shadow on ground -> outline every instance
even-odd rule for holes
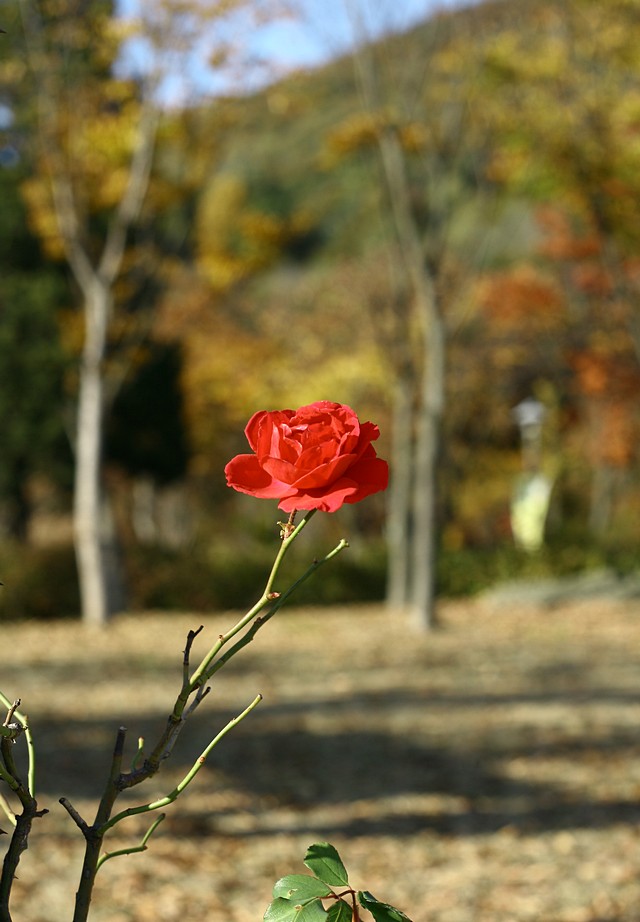
[[[531,728],[531,740],[526,739],[526,728],[509,725],[499,732],[469,734],[459,728],[460,716],[496,714],[524,704],[533,714],[551,706],[578,707],[588,703],[627,705],[639,703],[639,695],[605,689],[573,692],[502,695],[418,695],[401,688],[383,694],[363,694],[260,706],[258,720],[251,719],[228,735],[207,761],[208,773],[200,777],[180,804],[186,805],[192,791],[213,788],[251,794],[251,809],[262,815],[254,831],[262,835],[284,831],[277,818],[278,807],[305,815],[306,829],[322,835],[409,835],[426,829],[453,836],[489,833],[508,827],[527,832],[640,823],[640,802],[630,798],[595,799],[567,786],[561,776],[553,784],[510,777],[503,767],[515,761],[559,760],[566,765],[606,760],[638,760],[638,741],[633,728],[612,728],[607,736],[564,734],[560,728],[544,735]],[[37,727],[39,760],[47,766],[40,795],[98,798],[100,780],[108,774],[109,758],[118,724],[115,720],[40,721]],[[172,770],[186,771],[211,738],[235,714],[214,709],[195,715],[185,728],[172,759]],[[175,822],[185,834],[210,834],[217,828],[218,816],[199,809],[197,819],[189,809]],[[139,734],[152,741],[162,729],[164,719],[148,715],[136,718],[129,740],[130,756]],[[428,713],[449,729],[446,743],[433,744],[418,715]],[[394,717],[408,711],[415,717],[412,725],[394,726]],[[370,806],[366,816],[354,815],[349,805],[366,801]],[[322,808],[341,806],[344,812],[331,808],[329,821],[322,821]],[[357,727],[359,714],[369,714],[369,727]]]

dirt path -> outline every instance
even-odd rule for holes
[[[161,828],[146,854],[109,862],[101,873],[93,919],[111,922],[174,922],[201,917],[218,922],[259,922],[277,876],[302,869],[301,859],[310,841],[329,839],[341,850],[355,883],[402,907],[415,922],[628,922],[640,920],[640,603],[595,601],[574,603],[553,610],[492,608],[482,602],[442,604],[442,630],[426,638],[403,631],[403,619],[375,607],[288,612],[268,626],[242,659],[224,671],[197,719],[187,728],[170,770],[150,785],[144,800],[166,792],[217,730],[260,691],[266,699],[240,729],[227,738]],[[14,902],[14,922],[65,922],[69,920],[81,853],[75,827],[55,801],[63,793],[88,815],[105,770],[116,726],[129,726],[132,748],[138,734],[149,735],[162,723],[180,678],[180,659],[187,628],[199,625],[201,617],[152,616],[121,618],[104,637],[83,637],[76,625],[4,627],[0,687],[7,696],[22,696],[38,741],[41,801],[52,813],[40,822],[21,867]],[[229,618],[203,617],[210,639],[229,626]],[[112,840],[114,849],[134,841],[139,826],[130,821],[131,836]]]

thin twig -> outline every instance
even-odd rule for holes
[[[183,656],[183,681],[185,684],[189,682],[190,660],[190,655],[193,644],[196,638],[201,632],[203,629],[203,625],[202,625],[196,630],[189,630]]]
[[[102,843],[104,825],[110,817],[114,804],[121,789],[119,785],[126,734],[126,728],[120,727],[117,732],[108,779],[97,812],[94,824],[90,827],[85,823],[81,828],[86,842],[84,860],[75,902],[73,922],[86,922],[88,916]],[[69,807],[65,805],[70,815]]]
[[[102,837],[107,830],[124,819],[132,816],[150,812],[164,807],[174,802],[195,777],[205,763],[208,756],[212,750],[228,732],[240,723],[262,700],[262,695],[257,695],[251,703],[237,716],[228,722],[209,744],[194,763],[189,771],[173,790],[166,796],[156,801],[142,805],[125,809],[108,820],[99,831]]]
[[[99,870],[106,861],[116,857],[129,855],[142,852],[147,849],[147,842],[160,824],[165,818],[167,814],[161,813],[155,820],[146,833],[138,846],[128,847],[103,854],[99,859],[96,870]]]
[[[89,827],[87,823],[71,803],[66,797],[60,797],[59,802],[69,814],[81,831],[85,834]]]

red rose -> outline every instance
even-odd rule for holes
[[[377,457],[372,444],[379,436],[379,428],[370,422],[360,423],[356,414],[349,406],[321,400],[297,410],[259,411],[248,422],[245,431],[249,443],[255,454],[238,455],[227,464],[225,471],[228,485],[238,491],[262,498],[278,499],[280,509],[286,512],[317,509],[333,513],[345,503],[356,503],[371,494],[386,489],[388,482],[388,464]]]

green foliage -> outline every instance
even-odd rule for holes
[[[345,887],[349,886],[348,874],[336,849],[328,843],[317,843],[309,847],[305,856],[304,863],[318,879],[330,886]]]
[[[378,901],[369,891],[356,891],[350,886],[348,875],[343,862],[335,847],[327,842],[313,844],[308,848],[303,862],[315,876],[299,875],[289,875],[276,882],[273,889],[273,898],[264,915],[264,922],[350,922],[360,916],[357,910],[357,903],[371,914],[376,922],[412,922],[405,914],[389,904]]]
[[[489,546],[454,549],[443,547],[439,552],[437,568],[438,595],[449,598],[471,596],[504,582],[556,579],[594,571],[610,570],[621,576],[638,572],[637,552],[624,543],[600,541],[585,535],[584,528],[577,533],[565,528],[561,533],[551,534],[545,546],[536,554],[529,554],[517,548],[510,539]]]
[[[80,608],[74,552],[72,546],[64,545],[38,548],[28,547],[15,542],[5,542],[0,548],[0,580],[4,584],[0,589],[0,618],[4,620],[37,620],[46,621],[78,616]]]
[[[410,922],[407,916],[402,912],[389,904],[379,901],[370,892],[366,891],[358,894],[358,898],[361,905],[369,911],[377,922]]]
[[[150,345],[115,400],[107,440],[107,460],[129,475],[151,475],[159,484],[189,476],[199,505],[226,500],[221,466],[234,452],[243,450],[241,427],[252,409],[327,396],[381,409],[383,434],[391,433],[390,383],[395,325],[404,308],[380,252],[387,233],[369,134],[383,124],[398,128],[421,229],[436,240],[446,223],[452,259],[440,286],[446,298],[458,285],[456,273],[469,272],[469,286],[452,312],[445,464],[441,493],[444,531],[452,524],[462,546],[444,547],[437,567],[440,595],[470,594],[503,579],[553,575],[622,560],[622,548],[551,537],[549,557],[524,558],[505,536],[505,520],[519,443],[508,412],[541,376],[554,383],[559,410],[556,455],[568,469],[587,462],[578,489],[585,522],[593,463],[585,447],[592,404],[576,393],[575,376],[566,360],[592,338],[598,349],[636,327],[633,313],[621,313],[624,299],[572,287],[569,298],[536,305],[534,288],[508,273],[492,288],[490,313],[478,307],[478,265],[471,259],[455,264],[481,235],[484,269],[520,265],[540,268],[540,229],[532,202],[549,201],[586,221],[584,193],[599,193],[609,242],[626,256],[636,252],[638,147],[633,129],[636,119],[637,34],[624,26],[634,3],[618,0],[606,14],[597,2],[484,4],[421,25],[374,48],[383,104],[365,119],[348,58],[312,72],[295,74],[257,93],[174,112],[163,120],[149,201],[149,220],[134,233],[119,297],[127,311],[123,342],[135,312],[171,303],[175,315],[167,333],[179,346]],[[10,532],[26,532],[29,478],[41,471],[63,487],[69,484],[71,460],[62,425],[69,381],[55,316],[65,281],[47,262],[27,228],[19,187],[32,172],[28,128],[33,100],[17,69],[22,51],[14,49],[1,86],[15,118],[5,135],[19,162],[0,168],[0,269],[0,404],[4,441],[0,470],[0,501]],[[246,604],[249,583],[266,561],[271,535],[253,533],[245,573],[225,551],[217,523],[199,518],[199,542],[187,553],[126,546],[125,561],[135,607],[214,608]],[[227,177],[242,193],[223,214],[234,256],[257,247],[256,273],[219,299],[192,268],[199,245],[215,243],[208,222],[196,233],[208,199],[220,210],[220,182]],[[374,601],[384,596],[385,562],[383,547],[367,545],[367,554],[347,553],[317,583],[301,587],[300,603]],[[94,190],[86,202],[96,216],[112,207],[101,177],[110,146],[118,164],[124,155],[108,127],[136,88],[105,80],[105,92],[125,94],[109,100],[95,125],[79,114],[81,136],[97,158],[77,180]],[[108,69],[114,37],[96,45],[92,30],[78,29],[68,63],[72,75],[90,74],[86,107]],[[51,53],[62,48],[73,9],[47,2],[44,8],[54,27]],[[628,546],[632,544],[637,506],[624,500],[633,486],[631,476],[620,486]],[[556,261],[561,283],[595,266],[560,255]],[[90,17],[107,22],[112,3],[88,3]],[[617,288],[635,286],[633,257]],[[30,218],[52,216],[37,195]],[[565,535],[571,515],[562,499],[557,505]],[[246,530],[234,515],[225,539]],[[77,342],[80,326],[67,320],[66,337]],[[115,337],[109,364],[122,363]],[[433,189],[422,182],[427,161]],[[556,250],[573,241],[557,235]],[[157,272],[158,249],[166,256]]]
[[[0,473],[0,488],[5,492],[11,484],[2,484],[2,475],[7,473],[6,468],[21,463],[31,469],[49,470],[53,454],[61,452],[60,444],[64,439],[62,412],[64,375],[66,360],[59,341],[55,312],[60,292],[56,279],[50,276],[13,273],[4,278],[0,298],[0,415],[3,421],[3,469]]]
[[[157,546],[133,546],[125,555],[126,584],[130,592],[129,601],[132,610],[217,611],[246,607],[263,578],[274,545],[258,541],[246,556],[212,554],[207,544],[197,543],[186,552]],[[600,542],[585,540],[584,534],[551,535],[547,546],[535,555],[524,554],[509,539],[487,547],[441,548],[438,558],[438,595],[444,598],[471,596],[506,581],[560,578],[590,571],[611,571],[622,576],[637,572],[637,552],[625,542]],[[7,541],[0,549],[0,618],[11,620],[31,619],[48,620],[77,616],[79,609],[74,554],[71,546],[31,547]],[[295,594],[296,605],[352,604],[368,601],[379,601],[384,597],[385,563],[383,546],[367,546],[367,552],[354,562],[355,547],[343,554],[316,579],[302,585]],[[303,552],[291,556],[291,571],[298,570],[310,560]]]
[[[188,449],[183,419],[183,402],[180,384],[182,361],[180,347],[173,343],[163,344],[148,342],[145,346],[141,360],[118,393],[111,412],[106,435],[107,460],[120,466],[132,476],[150,475],[156,483],[165,484],[185,477],[188,458]]]
[[[126,555],[127,584],[130,592],[129,605],[135,610],[147,609],[209,611],[243,607],[251,602],[257,585],[263,580],[266,566],[270,558],[270,552],[266,547],[244,557],[227,558],[225,554],[221,560],[210,554],[206,544],[197,543],[186,552],[156,546],[133,546]]]
[[[212,544],[206,541],[196,541],[187,551],[150,545],[133,545],[126,553],[126,576],[130,605],[135,611],[144,609],[209,611],[241,608],[251,603],[256,588],[263,578],[274,550],[275,540],[257,540],[249,535],[240,548],[220,538]],[[340,557],[317,579],[304,584],[296,591],[295,601],[297,605],[344,604],[381,600],[384,595],[385,565],[383,547],[373,545],[370,550],[368,545],[356,556],[351,549]],[[294,548],[286,572],[293,574],[305,568],[311,561],[313,554]]]
[[[270,905],[265,913],[264,918],[265,922],[325,922],[327,914],[319,903],[315,900],[308,902],[304,902],[299,904],[287,899],[275,899]]]
[[[22,152],[15,147],[16,163],[12,166],[0,166],[0,271],[3,279],[0,288],[0,418],[2,422],[2,454],[0,466],[0,503],[4,506],[9,532],[16,537],[25,536],[30,512],[28,482],[34,473],[45,473],[51,481],[64,486],[69,484],[71,476],[71,460],[64,427],[64,384],[68,361],[60,342],[57,313],[63,302],[64,280],[59,270],[43,264],[42,252],[27,225],[25,209],[20,197],[20,183],[30,168]]]
[[[321,879],[312,878],[307,875],[294,875],[285,876],[275,883],[273,890],[273,894],[274,898],[281,898],[289,900],[295,898],[300,900],[313,899],[328,897],[332,892],[325,882],[324,884]]]
[[[322,579],[313,584],[301,587],[296,597],[300,604],[344,604],[383,600],[385,590],[386,568],[385,552],[381,542],[365,541],[359,553],[352,553],[353,549],[336,561],[331,570],[323,573]]]
[[[327,922],[352,922],[353,916],[352,909],[344,900],[340,899],[329,907],[326,918]]]

